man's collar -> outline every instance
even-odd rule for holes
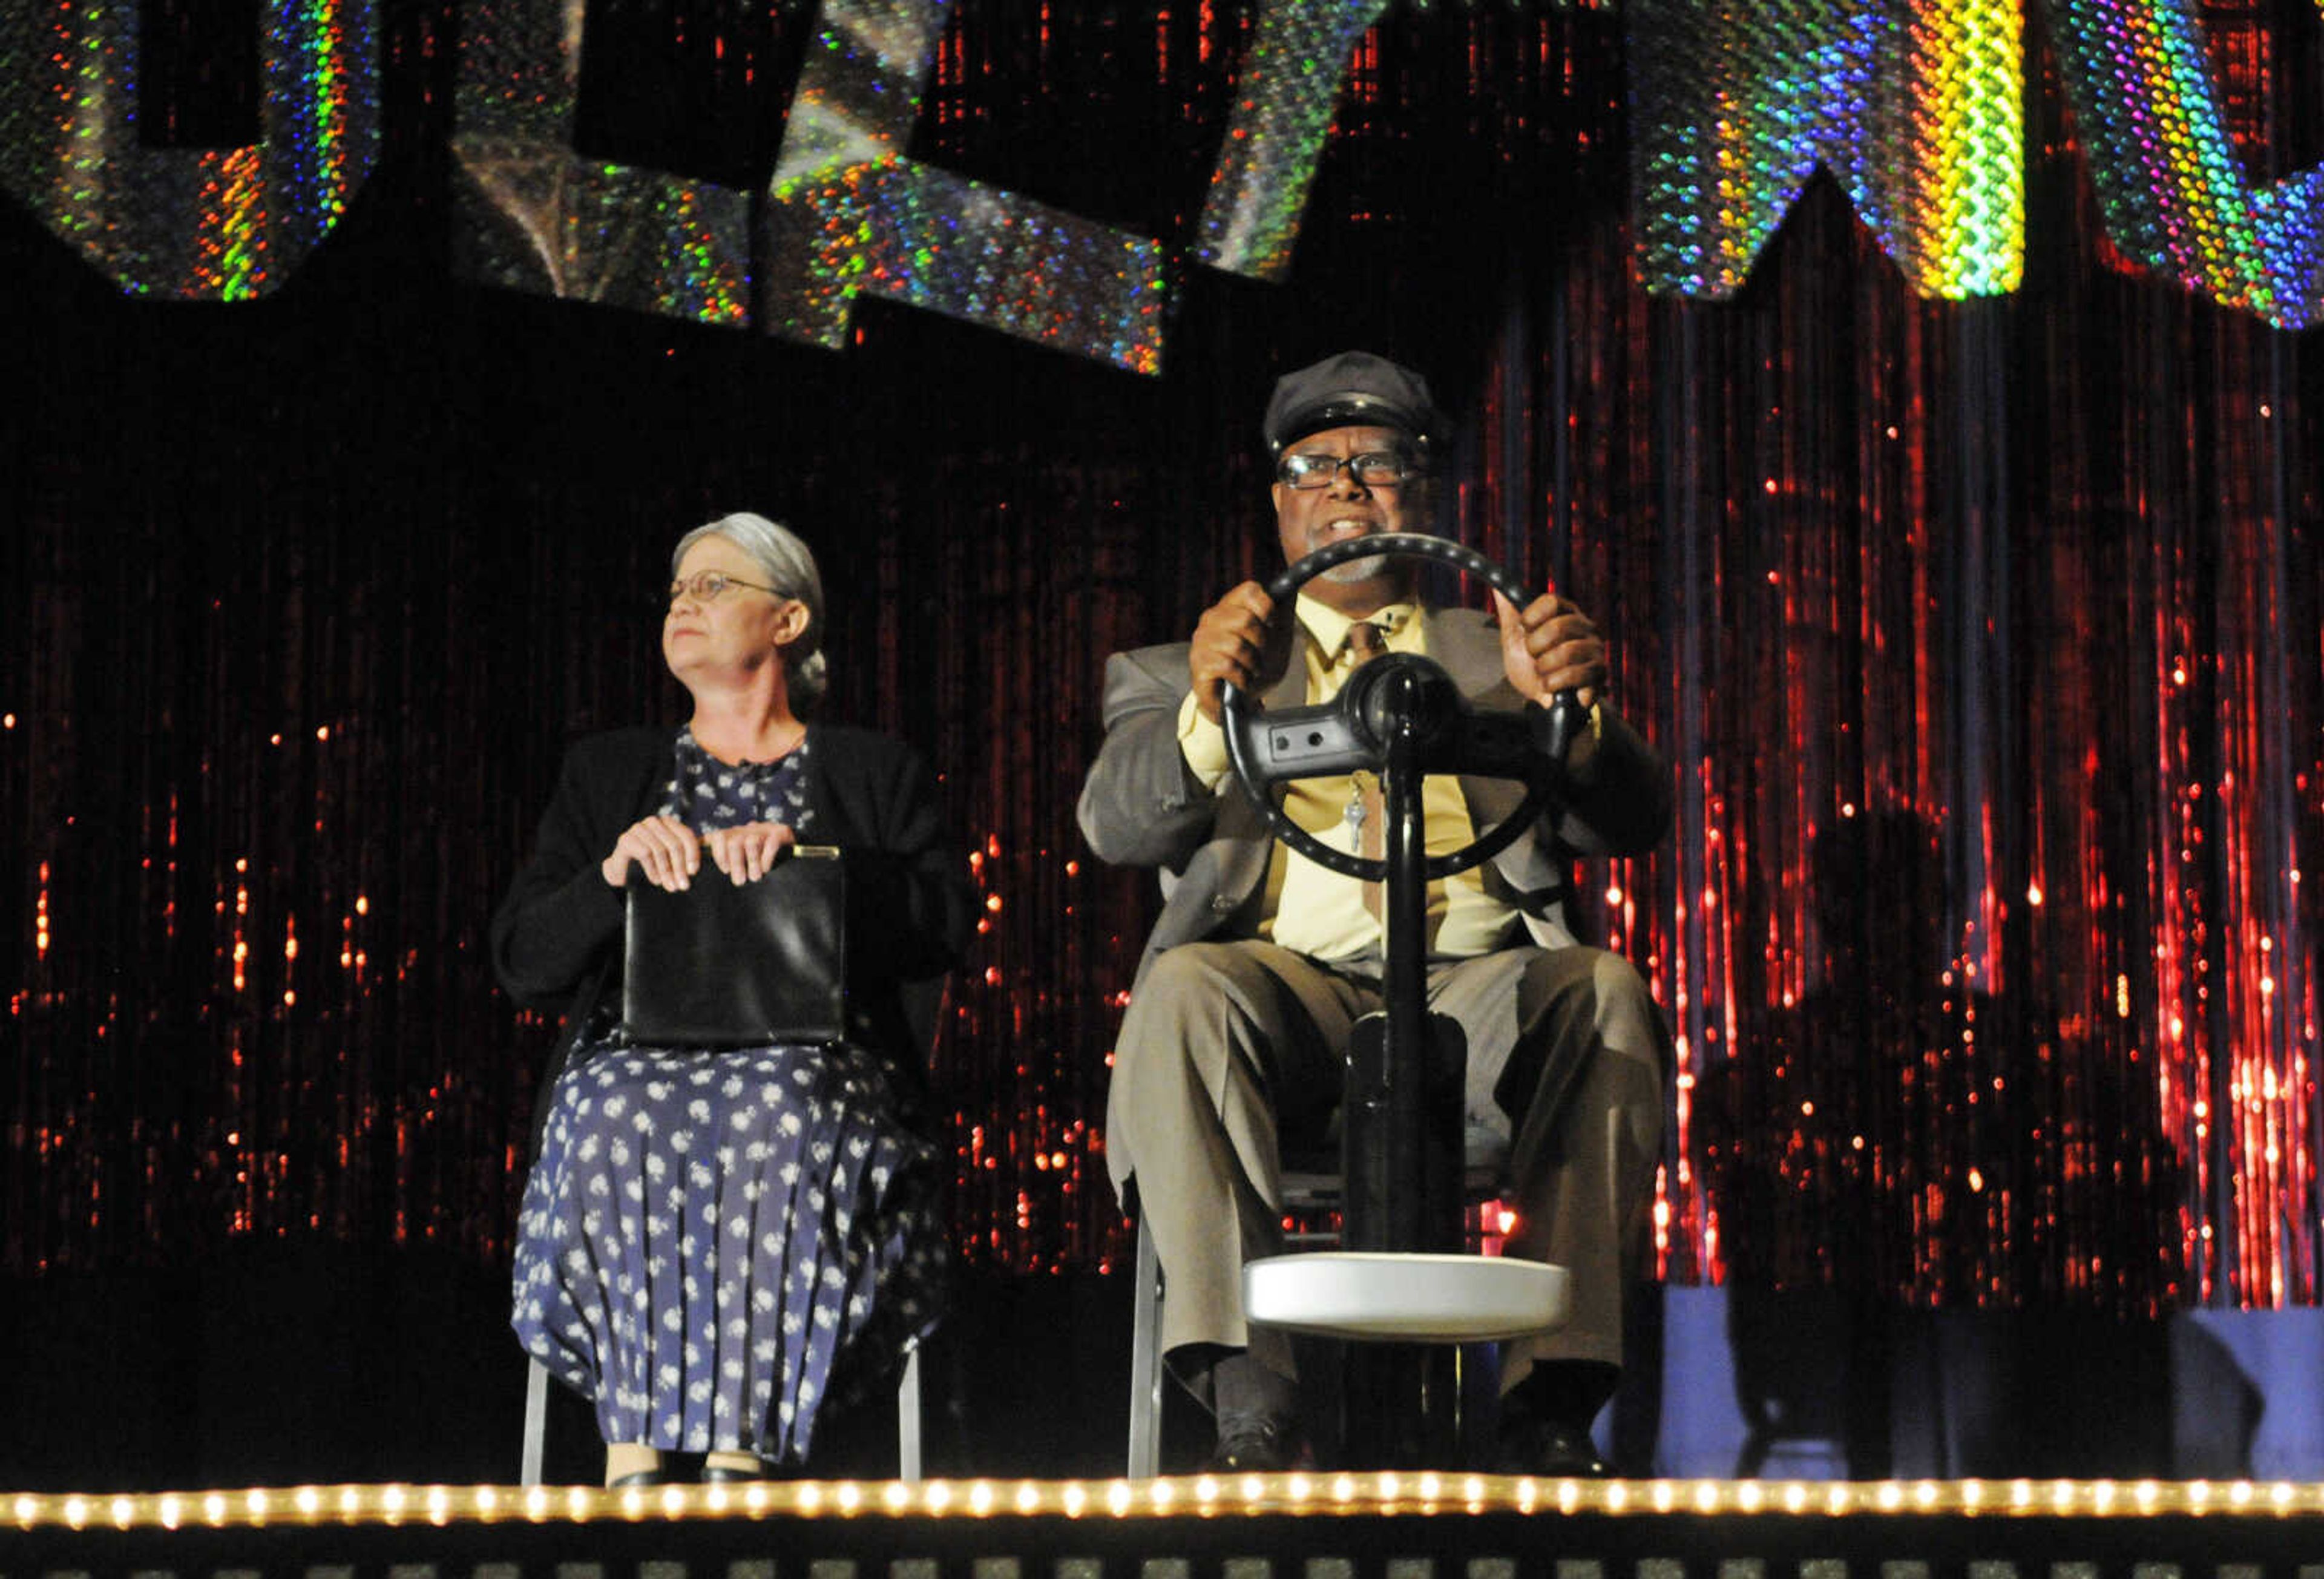
[[[1325,654],[1336,654],[1346,641],[1348,631],[1357,619],[1303,593],[1296,599],[1296,616]],[[1392,636],[1407,623],[1419,617],[1417,603],[1409,600],[1388,605],[1363,617],[1380,628],[1384,638]]]

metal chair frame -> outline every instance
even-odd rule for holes
[[[920,1345],[917,1341],[908,1347],[898,1391],[899,1480],[915,1483],[924,1479],[923,1456]],[[530,1487],[541,1483],[546,1441],[549,1372],[538,1358],[530,1359],[523,1421],[520,1484]]]

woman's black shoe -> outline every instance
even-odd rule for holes
[[[641,1489],[654,1487],[667,1483],[666,1477],[659,1469],[646,1469],[629,1473],[607,1482],[606,1490]]]
[[[702,1483],[712,1484],[762,1482],[770,1478],[763,1464],[748,1468],[721,1464],[705,1464],[699,1478]]]

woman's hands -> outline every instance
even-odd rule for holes
[[[700,844],[694,833],[675,817],[648,817],[622,832],[613,849],[601,865],[601,873],[609,886],[624,888],[633,864],[653,885],[671,891],[686,888],[700,863]]]
[[[698,837],[678,819],[650,816],[625,829],[600,869],[609,886],[623,888],[633,866],[656,886],[669,891],[685,890],[700,869],[703,852],[706,848],[715,867],[738,885],[761,878],[770,870],[784,846],[796,843],[794,831],[785,824],[764,822],[718,829]]]
[[[787,824],[762,822],[712,831],[704,838],[715,863],[737,886],[761,878],[771,868],[783,847],[796,843],[795,833]]]

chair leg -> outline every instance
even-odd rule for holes
[[[1142,1216],[1139,1223],[1133,1288],[1134,1303],[1128,1456],[1128,1475],[1133,1479],[1151,1478],[1158,1473],[1165,1370],[1159,1343],[1161,1308],[1166,1291],[1152,1236]]]
[[[916,1341],[908,1347],[898,1391],[899,1480],[908,1482],[919,1482],[923,1478],[921,1345]]]
[[[542,1479],[549,1375],[544,1364],[537,1358],[529,1362],[521,1458],[520,1483],[528,1487],[540,1484]]]

